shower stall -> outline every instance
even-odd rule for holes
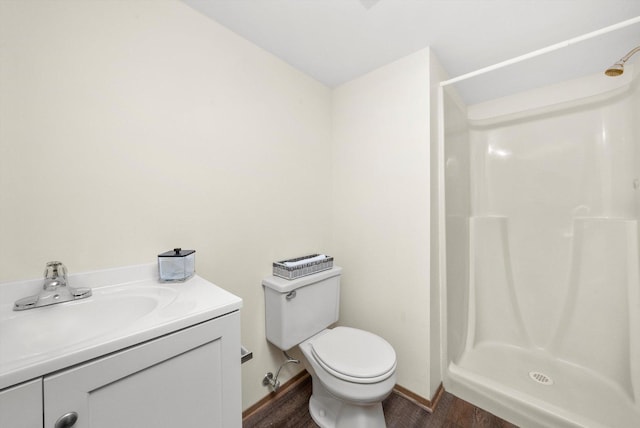
[[[442,87],[440,108],[441,134],[440,153],[441,205],[442,291],[443,377],[446,390],[523,427],[640,427],[640,263],[638,222],[640,213],[640,63],[627,64],[623,76],[607,77],[602,71],[471,104],[459,97],[464,84],[486,87],[481,78],[490,79],[491,70],[474,83],[473,78]],[[523,60],[522,72],[536,68]]]

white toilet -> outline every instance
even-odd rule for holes
[[[391,393],[396,381],[396,354],[391,345],[380,337],[367,331],[346,327],[326,328],[338,320],[341,267],[334,267],[329,270],[292,280],[288,280],[273,276],[267,277],[262,282],[265,294],[266,334],[268,340],[282,350],[287,350],[298,344],[303,354],[305,367],[312,377],[313,390],[309,405],[312,418],[322,428],[386,428],[381,402]]]

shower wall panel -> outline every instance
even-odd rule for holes
[[[448,303],[445,310],[446,316],[446,344],[443,348],[447,351],[444,360],[458,360],[463,352],[467,335],[467,315],[468,295],[467,284],[469,280],[469,229],[468,220],[470,213],[470,162],[469,139],[466,108],[460,101],[451,87],[443,93],[443,103],[446,120],[444,126],[444,131],[447,138],[444,150],[445,172],[445,189],[446,199],[445,203],[446,255],[446,273],[447,283],[452,285],[443,296]]]
[[[637,221],[605,218],[583,218],[574,220],[574,237],[567,298],[564,303],[564,309],[553,340],[549,347],[549,352],[561,359],[572,362],[595,372],[613,382],[628,395],[628,399],[635,400],[633,374],[639,362],[637,358],[632,359],[630,344],[640,333],[636,319],[632,320],[632,314],[638,311],[637,288],[639,283],[638,264]]]
[[[509,245],[507,217],[491,216],[493,217],[471,217],[470,222],[470,312],[471,327],[469,329],[467,349],[483,343],[499,343],[512,346],[529,347],[530,342],[522,320],[521,311],[514,291],[511,256]]]
[[[560,321],[569,289],[569,273],[575,218],[636,218],[634,179],[637,172],[632,126],[632,99],[629,95],[614,101],[598,103],[588,108],[575,108],[483,127],[472,127],[470,132],[472,199],[472,216],[502,216],[508,220],[508,246],[514,289],[524,322],[536,346],[545,347],[550,342]]]

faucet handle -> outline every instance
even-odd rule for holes
[[[44,272],[45,288],[55,288],[66,285],[67,279],[67,270],[63,263],[58,261],[52,261],[47,263]]]
[[[63,263],[58,261],[51,261],[46,264],[44,275],[45,279],[56,279],[60,278],[66,280],[67,276],[67,270]]]

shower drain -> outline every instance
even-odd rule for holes
[[[529,377],[536,382],[545,385],[553,385],[553,381],[550,377],[543,373],[535,371],[531,371],[533,372],[529,372]]]

